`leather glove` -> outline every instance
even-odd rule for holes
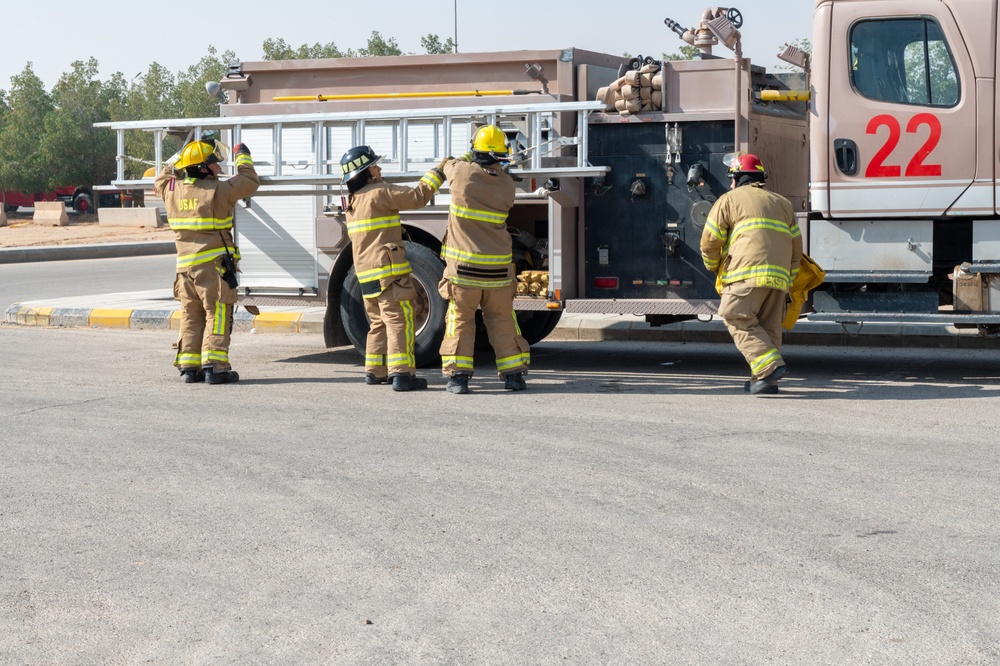
[[[454,159],[453,157],[449,156],[444,158],[443,158],[440,163],[436,167],[438,170],[443,172],[444,167],[446,163]]]
[[[234,155],[245,154],[249,156],[251,154],[249,149],[244,143],[240,143],[235,147],[234,151]]]

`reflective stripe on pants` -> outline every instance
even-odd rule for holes
[[[231,369],[228,353],[232,333],[234,305],[237,299],[237,292],[223,282],[214,262],[193,266],[175,275],[174,296],[180,303],[181,321],[177,352],[174,365],[181,369],[193,369],[212,364],[219,372]]]

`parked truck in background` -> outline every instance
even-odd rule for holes
[[[14,212],[20,207],[33,207],[36,202],[43,201],[47,202],[58,201],[63,201],[68,209],[72,209],[79,213],[84,214],[94,212],[94,195],[89,188],[77,186],[56,187],[53,191],[29,194],[12,191],[0,191],[0,196],[2,200],[5,212]]]
[[[698,244],[711,204],[729,188],[725,156],[738,151],[757,153],[767,167],[770,188],[792,200],[808,253],[826,270],[826,282],[815,292],[810,320],[843,322],[936,322],[1000,333],[1000,202],[998,184],[997,0],[816,0],[811,57],[790,47],[781,56],[802,71],[798,84],[743,59],[739,11],[713,6],[691,24],[665,21],[682,39],[702,51],[699,60],[654,62],[577,50],[240,63],[220,84],[231,92],[219,119],[143,121],[104,124],[122,133],[143,128],[159,139],[165,131],[218,129],[251,146],[264,185],[255,197],[237,209],[236,222],[243,257],[241,294],[246,303],[292,299],[326,304],[326,344],[363,346],[367,324],[353,272],[341,200],[338,159],[350,146],[366,142],[385,156],[385,176],[411,182],[445,155],[463,153],[476,123],[498,122],[523,158],[511,172],[521,178],[519,196],[508,220],[524,288],[515,303],[525,336],[533,343],[551,331],[563,311],[641,315],[654,325],[712,316],[716,311],[715,276],[703,267]],[[434,362],[445,311],[435,289],[442,270],[437,257],[447,218],[447,190],[443,189],[433,207],[402,214],[422,303],[417,355],[424,364]],[[636,70],[659,74],[660,95],[636,94],[637,105],[613,103],[608,93]],[[119,171],[117,187],[137,187]]]

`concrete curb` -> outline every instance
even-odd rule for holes
[[[800,321],[793,330],[785,332],[784,345],[801,345],[882,348],[1000,349],[1000,339],[979,337],[974,329],[958,329],[943,325],[867,324],[858,330],[850,330],[834,323]],[[731,343],[731,338],[723,322],[717,319],[708,322],[690,321],[662,327],[652,327],[641,318],[612,315],[565,315],[546,341],[614,341],[680,343]],[[177,306],[164,308],[134,307],[106,307],[98,308],[41,306],[36,303],[29,304],[15,303],[6,309],[4,321],[12,325],[148,330],[178,330],[180,314]],[[240,308],[234,318],[234,332],[300,334],[323,334],[325,308],[313,307],[265,312],[255,316]]]
[[[151,241],[131,243],[49,246],[6,248],[0,250],[0,264],[32,262],[126,257],[171,254],[175,252],[175,242],[171,241]]]
[[[80,327],[93,328],[141,330],[179,330],[180,312],[177,308],[156,310],[119,308],[68,308],[44,307],[15,303],[6,308],[4,321],[8,324],[27,326]],[[323,333],[323,316],[313,312],[278,311],[274,312],[264,312],[255,316],[241,309],[234,315],[234,331],[262,333]]]

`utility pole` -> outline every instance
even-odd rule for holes
[[[457,0],[454,0],[454,8],[453,12],[454,20],[454,52],[458,54],[458,44],[457,21]]]

